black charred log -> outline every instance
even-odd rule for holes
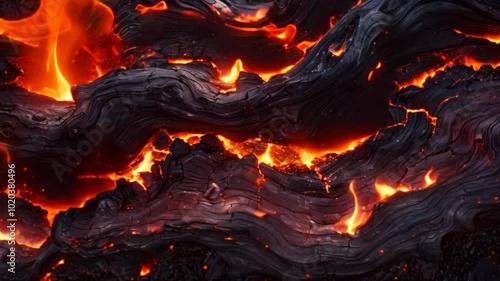
[[[27,248],[18,257],[18,280],[38,279],[50,272],[55,280],[95,278],[107,281],[139,278],[143,264],[151,268],[150,279],[235,279],[249,277],[284,279],[361,279],[372,275],[386,280],[398,272],[387,269],[400,262],[411,261],[422,271],[422,279],[442,278],[445,274],[431,268],[444,262],[441,242],[461,232],[487,231],[492,236],[499,234],[484,227],[500,225],[500,159],[500,108],[499,103],[500,69],[485,65],[478,70],[462,65],[465,56],[498,63],[498,44],[457,34],[454,29],[473,32],[485,26],[496,31],[500,15],[497,1],[369,1],[347,12],[345,7],[327,6],[320,18],[346,13],[291,71],[264,82],[255,73],[240,73],[237,90],[226,94],[220,91],[231,87],[219,81],[219,75],[208,61],[181,65],[168,63],[166,58],[183,54],[216,62],[225,58],[226,49],[213,47],[214,42],[237,41],[233,57],[256,58],[260,52],[248,47],[249,42],[267,42],[263,48],[271,54],[294,60],[294,53],[260,33],[251,39],[225,25],[204,2],[173,1],[169,7],[174,14],[153,13],[140,16],[134,9],[136,2],[125,5],[120,1],[107,1],[116,14],[117,31],[133,48],[128,51],[138,58],[125,69],[114,70],[91,83],[73,87],[74,103],[55,101],[17,86],[6,71],[0,77],[5,83],[0,90],[0,141],[14,161],[29,167],[18,179],[35,189],[48,188],[47,195],[64,198],[83,183],[80,175],[95,175],[95,194],[111,182],[96,177],[128,168],[152,137],[154,146],[171,149],[169,154],[143,175],[147,190],[138,183],[119,180],[113,190],[100,193],[81,208],[71,209],[56,215],[49,238],[39,250]],[[372,134],[364,143],[352,151],[325,159],[315,170],[282,170],[263,164],[252,155],[240,158],[227,151],[214,133],[239,141],[259,137],[265,141],[285,144],[320,145]],[[321,6],[298,10],[296,1],[277,1],[261,24],[274,20],[285,25],[290,14],[299,15],[296,23],[302,38],[314,38],[312,16]],[[204,17],[194,21],[205,30],[181,29],[181,35],[156,31],[151,25],[167,26],[173,23],[183,26],[193,23],[174,13],[181,8],[195,11]],[[359,203],[371,217],[351,236],[338,224],[355,212],[352,185]],[[411,86],[399,90],[393,81],[402,82],[422,72],[444,65],[448,59],[456,63],[425,82],[424,87]],[[399,192],[379,203],[375,182],[411,187],[409,192]],[[488,264],[493,258],[484,254],[465,272],[473,279],[482,268],[493,277],[497,269]],[[186,131],[206,134],[198,144],[190,145],[178,139],[172,142],[162,130],[169,134]],[[38,218],[44,213],[28,204],[23,211],[30,218]],[[423,179],[431,169],[439,178],[429,186],[424,186]],[[47,224],[34,225],[37,237],[43,237]],[[367,81],[379,61],[384,66]],[[205,41],[201,40],[210,30],[215,34]],[[156,55],[144,55],[145,49],[153,49]],[[331,53],[345,47],[340,57]],[[6,63],[4,68],[14,71],[15,67]],[[233,4],[235,10],[247,8]],[[63,257],[67,263],[57,265]]]

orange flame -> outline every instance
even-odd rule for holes
[[[296,46],[297,48],[305,53],[306,53],[306,50],[310,48],[316,44],[320,39],[319,39],[315,41],[303,41]]]
[[[354,210],[350,218],[345,221],[345,224],[347,227],[346,233],[352,234],[353,236],[358,226],[363,225],[368,219],[371,213],[367,212],[362,212],[364,211],[360,210],[360,206],[358,200],[358,198],[354,189],[354,181],[350,181],[349,189],[354,198],[355,203]]]
[[[384,200],[389,197],[393,195],[398,191],[405,192],[409,192],[410,190],[408,187],[404,186],[400,186],[397,188],[395,188],[385,184],[381,184],[376,181],[375,184],[375,188],[380,198],[380,200]]]
[[[46,238],[32,238],[25,235],[23,230],[21,226],[17,226],[16,230],[15,241],[17,244],[26,246],[39,249],[46,240]],[[0,241],[6,241],[10,240],[10,233],[0,231]]]
[[[139,11],[140,14],[144,14],[156,11],[163,11],[168,10],[168,7],[165,1],[161,1],[156,4],[152,6],[148,7],[141,4],[138,4],[135,8],[135,10]]]
[[[350,217],[346,220],[342,220],[334,226],[340,227],[336,229],[339,233],[346,233],[354,235],[356,229],[367,222],[371,214],[371,210],[369,212],[361,210],[360,204],[356,193],[354,189],[354,180],[350,182],[349,189],[354,198],[355,203],[354,210]],[[403,185],[400,185],[396,188],[389,185],[380,183],[376,180],[374,184],[377,195],[376,202],[368,206],[370,210],[373,206],[373,205],[384,200],[398,192],[408,192],[412,190],[411,188]],[[425,183],[422,188],[426,188],[433,184],[437,181],[437,174],[434,178],[430,177],[433,170],[432,167],[426,174],[424,178]],[[348,228],[344,231],[340,231],[337,229],[342,229],[343,226]]]
[[[473,34],[466,34],[458,30],[453,29],[453,31],[457,33],[465,36],[468,37],[483,39],[487,40],[493,43],[500,44],[500,35],[496,34],[481,35]]]
[[[433,178],[431,175],[433,173],[433,169],[432,168],[426,173],[425,178],[425,184],[424,188],[428,187],[432,185],[437,182],[438,176],[439,175],[435,175]]]
[[[278,39],[282,41],[288,42],[292,41],[295,36],[297,30],[296,26],[292,24],[288,24],[288,25],[282,28],[278,28],[275,24],[271,23],[267,25],[260,28],[248,27],[240,27],[227,24],[226,25],[232,28],[244,31],[251,32],[261,32],[263,31],[267,33],[269,37]]]
[[[29,17],[21,20],[12,21],[0,20],[0,34],[31,47],[26,57],[30,60],[28,66],[20,65],[25,74],[16,81],[26,88],[44,95],[50,96],[58,100],[72,100],[71,85],[77,84],[82,81],[82,77],[88,78],[82,82],[98,78],[94,68],[98,61],[95,54],[89,54],[93,60],[83,63],[85,67],[76,64],[74,58],[78,52],[89,52],[88,43],[89,39],[103,38],[112,32],[114,18],[113,13],[109,7],[96,0],[67,1],[49,0],[42,0],[39,10]],[[82,75],[72,75],[77,78],[69,79],[67,75],[70,70],[79,73],[84,68],[86,72]],[[84,63],[92,64],[88,66]]]
[[[381,68],[382,65],[381,62],[378,62],[378,64],[374,70],[370,71],[369,75],[368,76],[368,81],[370,81],[374,71]]]
[[[229,74],[220,77],[221,81],[232,84],[235,83],[238,77],[240,72],[245,70],[242,63],[241,59],[237,59],[231,70]]]
[[[331,45],[329,49],[329,50],[332,55],[338,57],[342,55],[345,51],[345,44],[343,44],[340,48],[334,49],[333,49]]]
[[[233,20],[244,23],[250,23],[259,21],[263,19],[267,14],[269,10],[269,8],[259,8],[255,13],[247,14],[241,14],[233,18]]]
[[[145,265],[142,265],[141,269],[140,276],[144,276],[148,275],[151,271],[151,267],[149,265],[143,264]]]
[[[358,4],[356,4],[350,9],[353,9],[359,6],[363,3],[363,0],[360,0],[356,3]]]

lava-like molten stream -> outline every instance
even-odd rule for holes
[[[22,56],[16,62],[24,74],[15,81],[19,84],[32,91],[52,97],[58,100],[72,100],[71,87],[77,84],[90,82],[101,76],[103,71],[112,69],[105,66],[105,62],[113,52],[113,48],[104,51],[99,48],[99,44],[109,44],[117,39],[110,37],[113,27],[114,15],[110,8],[98,1],[94,0],[64,1],[52,0],[42,0],[40,7],[36,13],[29,17],[21,20],[13,21],[0,20],[0,34],[27,46],[22,51]],[[115,48],[114,54],[119,55]]]

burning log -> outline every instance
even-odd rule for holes
[[[253,6],[245,4],[192,2],[108,1],[109,7],[95,1],[84,1],[82,15],[106,30],[115,21],[117,32],[130,49],[114,57],[127,67],[113,70],[89,83],[72,87],[72,101],[58,101],[32,92],[12,82],[20,69],[10,62],[11,51],[1,47],[5,63],[1,64],[0,111],[0,151],[26,167],[19,177],[35,194],[64,200],[82,189],[83,181],[93,197],[81,206],[58,214],[52,222],[50,236],[39,251],[25,246],[18,260],[19,279],[49,278],[61,281],[80,277],[130,279],[150,275],[157,279],[176,278],[181,271],[191,278],[236,278],[254,275],[281,278],[361,278],[389,266],[402,257],[415,256],[434,261],[439,258],[441,241],[446,234],[459,231],[472,231],[486,224],[498,225],[500,187],[498,183],[498,83],[500,68],[482,65],[488,62],[498,67],[498,47],[495,40],[477,31],[483,26],[497,26],[500,14],[494,3],[461,1],[446,2],[373,0],[355,4],[323,37],[317,39],[319,26],[330,24],[329,16],[345,13],[347,6],[335,5],[298,10],[302,2],[290,1]],[[272,144],[311,146],[343,142],[367,136],[362,144],[349,151],[300,166],[289,148],[280,150],[283,165],[268,165],[258,157],[258,149],[267,153]],[[279,64],[294,66],[274,73],[253,70],[244,63],[263,54],[251,44],[260,44],[267,53],[283,57]],[[113,181],[139,157],[147,144],[153,147],[143,155],[147,167],[134,170],[134,177],[118,180],[112,191]],[[228,57],[237,61],[229,76],[219,72],[227,62],[225,40],[237,41]],[[171,140],[169,136],[187,131],[204,135],[197,141]],[[48,226],[46,220],[32,229],[31,235],[43,239]],[[254,155],[227,147],[230,141],[246,143]],[[26,201],[28,218],[45,215]],[[179,33],[162,32],[169,26],[183,27]],[[174,265],[176,261],[197,265],[188,269]],[[82,32],[88,38],[110,39],[103,33],[96,36]],[[96,264],[111,267],[110,272],[95,270]],[[56,58],[57,40],[50,39]],[[315,14],[326,22],[314,24]],[[200,31],[186,28],[194,22]],[[161,160],[151,156],[155,153],[165,155]],[[298,15],[293,23],[289,14]]]
[[[286,174],[256,161],[252,156],[240,159],[225,152],[221,142],[214,135],[202,137],[201,143],[191,146],[177,139],[170,147],[171,155],[159,163],[146,192],[136,183],[118,181],[115,190],[100,194],[80,209],[72,209],[57,216],[54,222],[51,241],[40,251],[51,252],[58,251],[88,257],[115,255],[123,251],[151,252],[155,248],[181,241],[195,241],[205,245],[226,263],[228,277],[255,274],[300,278],[306,273],[315,278],[362,276],[390,264],[403,255],[418,255],[432,260],[440,256],[440,240],[445,234],[455,231],[473,230],[475,221],[498,222],[498,156],[495,149],[498,132],[498,105],[495,98],[498,88],[498,72],[486,67],[477,72],[467,67],[452,68],[428,81],[423,89],[410,87],[394,96],[392,100],[397,105],[392,111],[395,122],[400,124],[380,131],[361,146],[325,164],[318,171],[324,178],[310,173]],[[409,187],[409,192],[395,193],[387,202],[375,204],[385,198],[376,191],[377,182],[396,187],[402,185]],[[369,220],[351,236],[338,233],[348,231],[349,223],[362,224],[360,214],[370,215],[372,207],[373,212]],[[417,106],[422,109],[415,113],[409,110]],[[325,184],[329,185],[329,192],[325,193]],[[208,264],[208,269],[218,267]]]

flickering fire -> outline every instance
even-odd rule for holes
[[[408,192],[419,189],[426,188],[436,183],[438,175],[434,171],[432,167],[426,173],[422,181],[424,183],[419,187],[412,188],[411,186],[399,185],[396,187],[382,183],[376,179],[374,185],[376,194],[375,203],[367,204],[364,209],[359,201],[358,196],[355,190],[354,180],[349,183],[349,190],[354,198],[355,204],[353,212],[347,219],[343,219],[335,225],[335,229],[340,233],[347,233],[351,235],[355,234],[356,229],[365,224],[369,220],[374,204],[385,200],[398,192]],[[431,174],[435,174],[432,178]]]
[[[152,6],[146,6],[138,3],[135,9],[136,10],[141,14],[144,14],[156,11],[165,11],[169,8],[168,7],[165,1],[161,1],[156,4]]]
[[[148,275],[151,271],[151,267],[149,265],[145,264],[143,265],[142,265],[141,269],[140,276],[144,276]]]
[[[340,47],[338,48],[332,48],[332,46],[330,46],[329,50],[332,55],[338,57],[342,55],[345,51],[345,44]]]
[[[31,16],[22,20],[12,21],[0,20],[0,34],[8,37],[13,40],[27,45],[25,58],[16,62],[23,71],[23,75],[16,82],[29,90],[61,100],[72,100],[71,86],[81,83],[86,83],[98,78],[98,68],[105,60],[105,55],[95,50],[96,44],[111,34],[114,17],[109,7],[96,0],[65,1],[51,0],[42,0],[39,10]]]
[[[237,15],[237,16],[233,18],[233,20],[244,23],[248,23],[257,22],[263,19],[267,14],[269,10],[269,8],[261,8],[254,12],[255,13],[243,14]]]
[[[27,246],[31,248],[35,248],[37,249],[41,247],[42,245],[46,240],[45,238],[31,238],[26,236],[23,232],[22,228],[18,227],[17,226],[16,233],[15,239],[16,243],[16,244],[21,245]],[[0,242],[1,240],[6,241],[10,239],[9,234],[5,233],[4,233],[0,231]]]
[[[321,38],[317,39],[319,40],[313,41],[303,41],[296,46],[297,48],[305,53],[306,53],[307,50],[315,45]]]
[[[368,76],[368,81],[371,81],[372,76],[375,70],[380,69],[382,66],[381,62],[378,62],[378,63],[375,69],[371,71],[370,72]]]
[[[467,34],[458,30],[454,29],[453,31],[454,31],[459,34],[469,37],[476,38],[484,39],[497,44],[500,44],[500,35],[498,34],[489,34],[485,35],[477,34]]]
[[[407,192],[411,190],[408,187],[404,186],[400,186],[396,188],[393,187],[385,184],[382,184],[376,181],[375,184],[375,188],[381,200],[384,200],[389,197],[393,195],[397,192],[399,191],[403,192]]]
[[[349,219],[346,220],[345,223],[347,227],[346,233],[353,235],[354,235],[355,231],[357,227],[365,223],[368,219],[370,215],[370,213],[361,210],[357,195],[354,188],[354,181],[351,181],[349,185],[349,190],[353,196],[354,200],[354,210],[352,214]]]
[[[222,76],[220,78],[223,82],[232,84],[236,81],[238,77],[240,72],[245,70],[242,63],[241,59],[237,59],[230,72],[228,75]]]
[[[425,184],[424,188],[433,185],[435,183],[436,183],[438,177],[436,176],[438,175],[431,176],[432,172],[433,174],[433,170],[432,168],[426,173],[425,178]]]
[[[295,36],[297,29],[295,25],[289,24],[284,27],[279,28],[275,24],[271,23],[265,26],[259,28],[251,27],[242,27],[231,25],[226,23],[226,26],[236,29],[248,32],[266,32],[270,38],[274,38],[286,42],[291,42]]]

